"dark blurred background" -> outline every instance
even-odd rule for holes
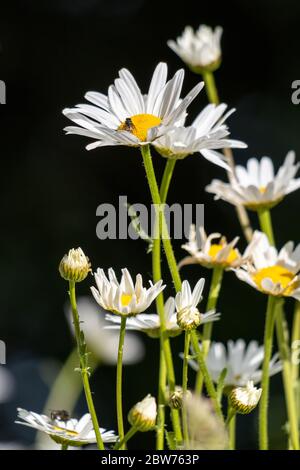
[[[167,61],[171,75],[184,64],[166,45],[166,41],[179,35],[187,24],[197,27],[200,23],[223,26],[223,64],[216,74],[221,99],[238,110],[229,121],[232,136],[246,142],[250,148],[235,152],[236,161],[243,164],[249,157],[272,156],[278,168],[290,148],[300,153],[299,132],[300,109],[291,103],[291,82],[300,78],[299,55],[299,32],[300,2],[289,0],[284,2],[275,0],[214,2],[195,1],[119,0],[29,0],[21,2],[11,0],[6,6],[1,5],[0,30],[0,77],[7,85],[7,104],[1,107],[1,215],[2,221],[0,338],[7,343],[7,365],[3,366],[13,374],[16,386],[7,403],[0,405],[0,441],[32,445],[34,433],[13,424],[16,405],[41,412],[59,363],[66,359],[73,345],[63,310],[68,288],[57,272],[58,261],[69,248],[81,246],[91,259],[94,268],[113,266],[117,271],[124,266],[147,277],[151,276],[151,261],[142,240],[101,241],[96,238],[96,207],[103,202],[118,204],[118,195],[127,195],[128,201],[149,203],[150,199],[139,152],[128,148],[105,148],[87,152],[84,147],[89,140],[78,136],[64,136],[63,128],[70,123],[61,113],[62,109],[84,101],[83,94],[89,90],[106,91],[122,67],[129,67],[145,92],[155,65],[160,61]],[[197,155],[178,163],[169,195],[169,202],[205,203],[205,223],[207,231],[220,231],[230,239],[240,232],[233,207],[228,204],[214,201],[203,189],[214,177],[225,179],[225,172]],[[229,273],[226,277],[220,300],[222,319],[215,327],[215,339],[226,341],[240,337],[262,341],[264,318],[265,298]],[[124,411],[149,392],[155,394],[158,369],[158,342],[144,337],[147,350],[144,361],[124,369]],[[114,367],[99,367],[92,382],[96,404],[103,426],[116,429],[114,410]],[[299,240],[299,192],[289,195],[272,213],[279,247],[288,239]],[[285,419],[280,376],[272,379],[271,423],[273,448],[286,445],[282,427]],[[240,419],[239,444],[240,448],[255,448],[257,415]],[[184,268],[183,275],[193,283],[203,274],[208,280],[211,272],[192,265]],[[204,90],[190,108],[193,117],[208,103]],[[187,70],[184,86],[185,93],[200,79]],[[53,373],[48,381],[41,378],[40,367],[46,361]],[[150,435],[136,437],[135,447],[150,445]],[[155,161],[157,175],[161,174],[165,162],[158,155]],[[90,279],[78,287],[79,294],[89,294]],[[173,341],[175,359],[182,346],[182,337]],[[185,255],[178,241],[175,245],[178,260]],[[78,406],[78,414],[86,410],[83,400]],[[167,269],[163,278],[171,285]],[[177,359],[177,374],[179,378],[181,362]],[[241,235],[240,248],[246,246]],[[290,318],[292,304],[288,304]]]

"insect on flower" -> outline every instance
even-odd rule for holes
[[[70,415],[68,411],[64,410],[51,410],[50,416],[52,421],[59,420],[65,422],[66,422],[70,419]]]
[[[135,129],[135,127],[133,123],[131,118],[129,117],[130,118],[126,118],[123,124],[123,125],[120,126],[120,130],[124,130],[129,132],[133,132]]]

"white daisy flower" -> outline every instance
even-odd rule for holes
[[[235,270],[237,277],[261,292],[275,296],[292,297],[300,301],[300,243],[295,248],[292,240],[286,243],[279,252],[274,246],[270,245],[268,238],[264,233],[257,231],[253,234],[256,242],[251,254],[251,258],[249,262],[240,268]]]
[[[167,43],[170,48],[194,71],[199,72],[203,69],[215,70],[219,66],[221,59],[221,38],[223,31],[222,27],[218,26],[214,30],[210,27],[206,25],[200,25],[198,29],[195,32],[191,26],[186,26],[186,27],[181,36],[178,37],[176,41],[170,39]]]
[[[118,332],[105,329],[106,323],[104,317],[104,310],[88,297],[78,297],[77,302],[78,310],[80,315],[81,329],[83,330],[88,347],[97,358],[103,363],[109,365],[113,365],[117,363],[118,346],[119,336]],[[124,339],[123,360],[123,364],[134,364],[141,361],[144,357],[145,349],[143,343],[136,333],[129,332]],[[68,323],[73,334],[74,334],[74,328],[71,310],[69,304],[65,307]],[[114,315],[113,318],[120,318]]]
[[[156,338],[160,337],[160,318],[158,314],[152,314],[140,314],[127,320],[126,327],[129,330],[134,330],[146,333],[149,337]],[[166,330],[169,336],[173,337],[179,335],[182,331],[182,330],[177,323],[177,314],[175,308],[175,301],[173,297],[171,297],[166,301],[164,310],[165,314]],[[117,325],[105,326],[106,329],[120,329],[121,318],[118,316],[107,314],[105,319]],[[219,314],[215,315],[213,310],[202,315],[202,323],[206,323],[209,321],[213,321],[212,318],[216,320],[219,318]]]
[[[143,287],[143,280],[141,274],[137,274],[135,285],[133,282],[131,275],[127,269],[122,269],[122,277],[119,284],[114,271],[111,267],[108,271],[108,278],[105,274],[103,269],[98,268],[98,269],[94,276],[98,288],[92,287],[91,289],[96,302],[103,308],[121,316],[133,316],[145,311],[159,294],[165,287],[160,279],[160,281],[153,285],[150,280],[150,288]]]
[[[197,283],[193,291],[191,289],[189,282],[186,280],[183,281],[181,291],[177,292],[175,299],[175,305],[177,313],[177,321],[182,329],[189,329],[197,326],[201,323],[219,320],[220,314],[210,311],[205,314],[201,314],[198,309],[197,306],[202,299],[202,292],[204,287],[205,281],[202,277]]]
[[[16,423],[30,427],[47,434],[57,443],[64,443],[73,446],[79,446],[96,443],[96,438],[90,414],[84,414],[80,420],[72,418],[63,420],[53,416],[54,420],[50,417],[20,408],[18,408],[18,419],[23,420],[21,421],[17,420]],[[104,443],[113,443],[117,440],[117,436],[114,433],[114,431],[107,431],[100,427],[101,436]]]
[[[294,178],[299,168],[299,163],[295,164],[295,153],[291,150],[287,155],[283,164],[279,169],[276,175],[274,173],[274,168],[272,160],[268,157],[263,157],[260,161],[251,157],[247,164],[247,168],[237,165],[235,177],[231,183],[225,183],[219,180],[214,180],[206,187],[206,191],[215,194],[215,199],[222,199],[234,205],[242,205],[249,209],[257,211],[258,210],[271,208],[277,204],[288,194],[296,190],[300,187],[300,178]]]
[[[167,128],[178,124],[185,118],[187,108],[203,87],[203,82],[198,84],[181,100],[180,96],[184,77],[184,70],[177,71],[172,79],[167,82],[167,67],[166,63],[160,63],[155,69],[147,95],[143,95],[133,76],[126,68],[119,71],[119,76],[109,88],[107,96],[97,92],[89,92],[84,96],[91,104],[80,104],[73,108],[64,109],[63,113],[78,126],[65,127],[67,134],[76,134],[86,136],[95,140],[87,146],[88,150],[103,146],[112,145],[139,146],[150,143],[165,132]]]
[[[230,269],[244,264],[248,259],[255,243],[254,241],[250,243],[245,253],[242,255],[236,247],[239,237],[235,237],[232,241],[228,243],[225,237],[218,233],[213,233],[208,236],[206,234],[203,226],[199,227],[200,237],[200,244],[198,244],[195,225],[191,225],[190,229],[188,242],[181,247],[188,252],[190,256],[183,258],[179,264],[179,268],[185,265],[192,264],[199,264],[208,268],[219,267],[225,269]],[[219,239],[218,243],[213,241]]]
[[[154,141],[153,144],[158,152],[164,157],[171,159],[182,159],[190,155],[198,152],[205,158],[215,164],[228,170],[229,167],[223,154],[215,150],[232,147],[239,148],[244,148],[248,146],[245,143],[228,138],[229,134],[228,126],[225,123],[226,119],[236,110],[233,109],[224,114],[227,108],[226,104],[215,105],[209,103],[200,113],[195,119],[190,126],[186,127],[180,126],[173,128]]]
[[[231,387],[240,386],[245,387],[250,379],[255,384],[260,382],[262,378],[262,371],[260,368],[263,362],[264,356],[264,347],[258,345],[257,341],[251,341],[247,347],[243,338],[236,341],[231,340],[227,342],[227,350],[225,345],[221,343],[213,342],[210,347],[206,360],[207,367],[213,381],[217,383],[221,373],[225,368],[227,369],[224,384]],[[269,371],[269,375],[272,376],[281,371],[282,367],[278,354],[275,354],[270,362]],[[194,359],[188,362],[194,370],[198,371],[198,364]]]

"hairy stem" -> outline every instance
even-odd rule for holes
[[[75,331],[75,335],[77,344],[80,363],[80,370],[87,404],[92,421],[96,437],[97,444],[98,450],[104,450],[104,446],[100,431],[97,417],[93,401],[89,381],[89,371],[87,361],[87,354],[86,347],[83,334],[80,329],[80,323],[78,311],[77,306],[76,297],[75,282],[71,281],[69,283],[69,294],[73,318],[74,327]]]
[[[273,337],[274,327],[276,298],[272,296],[268,296],[268,301],[265,324],[264,341],[264,356],[262,374],[262,392],[259,409],[259,442],[260,450],[268,450],[268,414],[269,392],[269,366],[272,353]]]
[[[213,270],[212,277],[208,299],[207,304],[206,311],[215,310],[216,308],[222,282],[224,269],[220,267],[215,267]],[[203,351],[204,359],[208,355],[212,334],[213,322],[208,323],[204,324],[203,333],[203,342],[202,340],[203,347]],[[199,368],[197,373],[195,389],[197,393],[201,394],[203,385],[203,377]]]
[[[191,333],[190,331],[186,331],[185,333],[184,350],[183,364],[182,381],[182,389],[183,397],[185,398],[187,390],[188,384],[188,361],[190,342]],[[182,411],[183,430],[183,434],[185,446],[188,446],[189,439],[188,430],[188,426],[186,408],[187,407],[183,406]]]
[[[122,316],[121,319],[120,333],[119,340],[117,362],[117,366],[116,389],[116,398],[117,416],[118,428],[119,440],[122,442],[124,438],[124,428],[123,417],[122,394],[122,377],[123,357],[123,353],[124,343],[126,328],[126,320],[127,320],[126,316]],[[120,446],[121,451],[126,448],[125,443]]]

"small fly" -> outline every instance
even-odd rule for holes
[[[70,418],[70,417],[69,413],[65,410],[52,410],[50,416],[51,420],[53,421],[58,420],[63,422],[67,422]]]
[[[134,132],[132,131],[136,128],[135,127],[131,119],[132,118],[126,118],[124,123],[122,127],[122,131],[123,130],[130,132]]]

